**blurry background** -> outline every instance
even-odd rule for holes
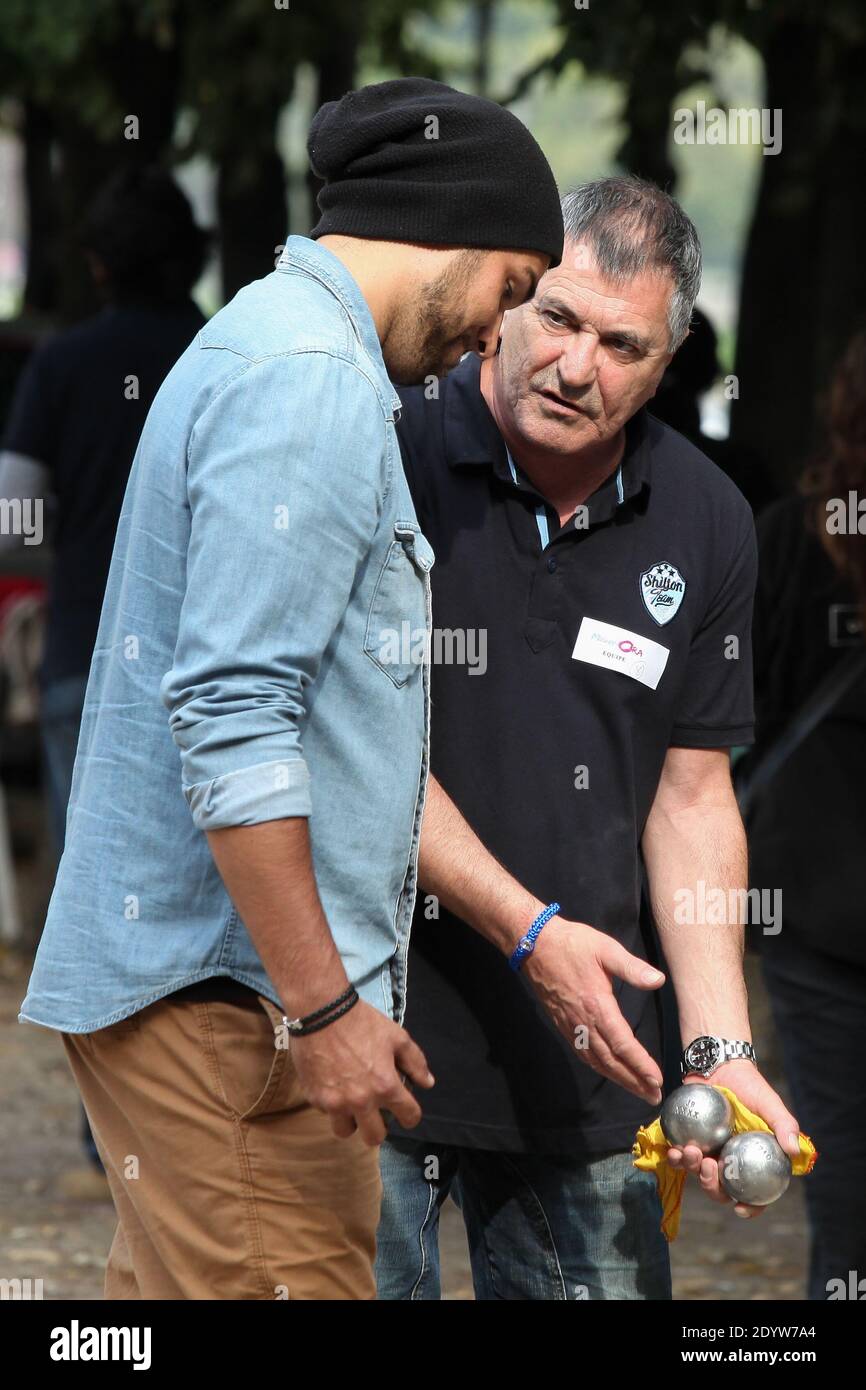
[[[866,259],[859,253],[866,206],[862,161],[866,139],[866,16],[858,0],[669,0],[661,7],[638,0],[486,0],[427,0],[237,0],[4,0],[0,25],[0,317],[68,321],[93,308],[93,292],[81,257],[70,256],[71,233],[93,193],[119,165],[160,160],[173,165],[202,222],[218,231],[219,251],[198,292],[206,313],[272,266],[274,245],[310,227],[314,185],[305,160],[305,130],[317,105],[365,82],[406,74],[434,76],[509,104],[540,140],[563,188],[623,166],[675,191],[699,227],[707,261],[702,303],[719,329],[721,366],[749,383],[731,408],[731,434],[766,455],[775,474],[792,477],[813,428],[815,397],[866,299]],[[765,107],[783,110],[782,153],[764,156],[759,145],[676,145],[672,112],[700,101],[722,108]],[[709,422],[716,434],[726,432],[727,403],[721,395]]]
[[[363,83],[401,75],[428,75],[508,104],[541,141],[562,188],[624,168],[674,191],[697,225],[706,255],[700,319],[668,376],[658,412],[696,438],[739,482],[757,510],[792,485],[821,437],[820,403],[832,369],[866,309],[866,180],[866,12],[857,0],[667,0],[663,6],[624,0],[320,0],[4,0],[0,16],[0,431],[29,353],[52,333],[93,316],[100,302],[80,241],[81,219],[106,180],[120,170],[156,164],[173,172],[202,226],[214,232],[209,257],[193,296],[208,316],[246,282],[269,273],[288,233],[309,231],[316,186],[305,153],[306,130],[317,105]],[[54,860],[43,807],[38,728],[39,605],[50,545],[3,553],[0,572],[0,1035],[6,1054],[0,1157],[0,1250],[49,1280],[45,1296],[97,1297],[112,1221],[103,1190],[79,1177],[76,1099],[55,1037],[14,1023],[51,886]],[[747,1230],[695,1198],[675,1255],[677,1297],[801,1297],[805,1246],[800,1191]],[[706,107],[780,110],[781,151],[764,155],[760,143],[677,144],[675,111]],[[757,1046],[773,1084],[783,1084],[765,997],[751,964]],[[450,1293],[470,1297],[460,1234],[451,1226]]]

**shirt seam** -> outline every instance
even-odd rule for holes
[[[101,1018],[81,1024],[50,1023],[22,1012],[18,1014],[18,1021],[28,1022],[57,1031],[78,1035],[99,1031],[130,1018],[155,1003],[167,998],[189,985],[221,976],[225,976],[228,972],[225,965],[215,969],[185,977],[136,1001],[132,1005]],[[241,971],[230,973],[230,978],[251,988],[282,1007],[268,981],[259,979]]]
[[[349,354],[332,348],[312,346],[289,348],[262,356],[253,358],[227,345],[214,344],[208,346],[202,345],[201,351],[225,351],[242,357],[245,365],[239,368],[223,381],[216,390],[200,415],[196,417],[196,424],[204,417],[221,396],[226,389],[250,369],[279,359],[300,356],[324,355],[344,362],[355,371],[369,384],[375,395],[386,421],[393,418],[385,407],[379,386],[370,374]]]
[[[340,307],[352,336],[364,354],[369,356],[369,350],[365,342],[361,323],[356,310],[344,288],[331,273],[328,268],[299,248],[288,249],[284,248],[287,262],[294,262],[292,268],[286,263],[276,266],[276,270],[314,279],[331,293]],[[394,396],[398,395],[389,381]]]
[[[672,726],[672,730],[707,732],[720,732],[732,730],[749,729],[753,727],[755,720],[751,719],[727,724],[690,723],[678,722]]]

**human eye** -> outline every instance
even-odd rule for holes
[[[549,326],[556,328],[564,328],[568,327],[568,320],[565,315],[556,310],[551,308],[547,308],[542,311],[541,316],[547,322]]]

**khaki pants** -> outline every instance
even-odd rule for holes
[[[91,1033],[62,1036],[107,1175],[118,1218],[106,1272],[106,1299],[374,1299],[373,1262],[381,1193],[377,1150],[366,1147],[357,1134],[347,1140],[334,1138],[328,1119],[303,1099],[289,1050],[276,1048],[274,1033],[282,1018],[271,1002],[248,990],[245,1002],[206,1002],[181,994],[168,997],[113,1026]]]

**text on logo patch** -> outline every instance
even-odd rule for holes
[[[641,573],[639,583],[643,601],[651,617],[660,625],[665,625],[676,615],[685,594],[686,582],[677,568],[668,562],[664,561],[654,565],[649,569]]]

